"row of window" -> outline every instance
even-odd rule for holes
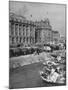
[[[16,25],[11,25],[10,28],[10,35],[18,35],[22,36],[20,35],[26,36],[30,36],[30,34],[34,33],[32,32],[32,28],[27,27],[23,26],[24,27]]]
[[[24,37],[25,38],[19,37],[21,38],[15,37],[17,38],[13,37],[12,38],[11,36],[9,41],[11,41],[11,44],[20,43],[26,43],[24,42],[30,43],[28,42],[34,43],[34,38],[32,36],[31,38],[27,37],[28,38]]]

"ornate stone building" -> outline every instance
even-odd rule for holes
[[[20,46],[18,45],[26,46],[31,45],[35,43],[35,27],[36,27],[34,23],[34,22],[26,20],[26,18],[24,17],[13,14],[10,14],[9,21],[9,42],[10,46]]]
[[[42,20],[38,22],[34,22],[37,24],[36,32],[37,31],[39,35],[38,35],[37,39],[38,37],[37,42],[45,44],[47,44],[47,43],[52,41],[52,28],[50,24],[49,19],[45,19],[44,21]]]
[[[32,46],[38,43],[39,44],[47,44],[48,42],[52,42],[53,40],[53,36],[55,36],[51,33],[53,33],[52,28],[50,24],[49,19],[45,19],[43,22],[43,20],[34,22],[32,21],[30,21],[26,20],[26,18],[22,16],[19,16],[13,13],[10,13],[9,18],[9,42],[10,46],[14,47],[23,46]]]

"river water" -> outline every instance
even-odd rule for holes
[[[35,64],[26,65],[22,67],[15,69],[11,71],[10,72],[9,77],[10,75],[9,84],[9,88],[13,89],[12,88],[14,89],[15,88],[27,88],[40,87],[54,86],[58,85],[56,86],[60,85],[58,84],[48,83],[42,80],[40,76],[39,72],[43,67],[42,63],[33,63]]]

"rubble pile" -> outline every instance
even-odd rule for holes
[[[65,61],[66,63],[65,56],[65,51],[61,51],[59,52],[55,51],[55,53],[52,53],[56,55],[57,56],[53,58],[53,61],[52,59],[45,62],[46,63],[43,62],[44,67],[43,68],[40,72],[40,75],[43,80],[51,83],[63,83],[61,84],[65,83],[66,75],[66,68]]]

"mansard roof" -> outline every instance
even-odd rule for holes
[[[9,13],[9,17],[11,18],[8,19],[16,21],[16,20],[20,21],[25,20],[27,19],[23,16],[18,15],[14,13]]]

